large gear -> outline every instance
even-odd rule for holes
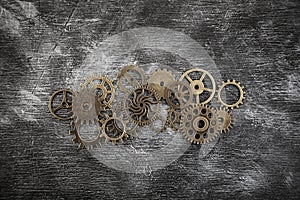
[[[165,98],[168,105],[175,109],[182,109],[186,107],[192,103],[193,94],[192,91],[191,87],[187,83],[179,81],[175,81],[166,86],[165,91]]]
[[[102,110],[106,108],[107,107],[111,107],[111,103],[113,102],[115,95],[115,87],[112,82],[112,81],[107,78],[107,76],[103,76],[100,74],[96,75],[93,75],[86,79],[86,81],[80,86],[84,89],[92,90],[90,91],[94,92],[97,96],[97,100],[99,104],[98,104],[101,108],[97,110]]]
[[[215,113],[210,106],[199,104],[192,104],[184,109],[182,113],[182,116],[180,126],[180,130],[187,139],[191,142],[198,144],[206,143],[211,141],[215,138],[219,131],[220,128],[217,118],[214,117]]]
[[[126,127],[126,123],[123,121],[123,117],[122,115],[119,117],[116,116],[116,113],[112,113],[114,114],[111,116],[106,115],[106,119],[102,122],[102,126],[101,128],[102,132],[100,136],[100,137],[104,137],[106,142],[110,141],[111,142],[115,145],[118,141],[119,142],[123,143],[123,139],[127,139],[129,137],[127,133]]]
[[[79,91],[74,93],[73,100],[73,104],[72,108],[73,116],[75,123],[86,124],[86,123],[91,124],[95,124],[98,120],[98,113],[96,108],[98,107],[97,103],[97,98],[93,91],[86,89],[82,89]]]
[[[68,120],[72,118],[72,98],[73,92],[70,90],[57,90],[59,91],[55,91],[50,97],[48,105],[49,110],[52,115],[56,118],[62,120]],[[57,106],[54,106],[54,102],[57,97],[59,96],[62,95],[62,99],[61,97],[60,102]],[[59,111],[63,111],[64,109],[64,113]]]
[[[138,87],[145,84],[146,80],[146,78],[144,70],[135,65],[128,65],[124,67],[123,67],[117,77],[118,81],[117,82],[118,87],[120,90],[121,91],[127,93],[134,88]]]
[[[193,93],[195,97],[195,103],[198,104],[206,104],[210,102],[214,96],[216,89],[216,87],[215,82],[213,76],[207,71],[199,68],[195,68],[187,71],[179,78],[179,82],[180,81],[186,80],[190,85],[193,91]],[[204,82],[206,77],[208,77],[208,79],[211,83],[211,87],[206,87]],[[204,92],[208,92],[210,94],[209,95],[205,100],[201,100],[200,98],[201,94],[204,98]],[[201,74],[200,78],[197,78],[191,77],[192,72],[193,73],[201,73]]]
[[[165,69],[158,69],[149,76],[148,82],[149,84],[153,84],[156,86],[154,86],[160,98],[164,98],[165,96],[165,90],[166,86],[170,84],[175,81],[175,76],[170,72]]]
[[[159,97],[155,90],[149,86],[148,84],[138,87],[128,94],[126,95],[127,97],[123,105],[123,110],[125,111],[126,115],[131,122],[140,126],[144,126],[149,124],[153,122],[158,117],[160,109],[159,98]]]
[[[73,140],[72,138],[73,143],[79,143],[79,144],[78,148],[81,149],[85,147],[90,150],[90,149],[99,148],[101,147],[100,139],[100,132],[98,129],[99,133],[95,138],[89,139],[83,138],[82,134],[79,133],[79,126],[80,128],[81,124],[76,124],[73,120],[70,125],[71,125],[71,131],[70,129],[69,134],[74,136]],[[96,125],[98,124],[94,124],[92,125]]]
[[[232,115],[229,110],[223,107],[222,107],[218,109],[217,110],[218,120],[221,124],[222,131],[225,133],[229,131],[230,127],[231,129],[233,124]]]
[[[244,87],[239,84],[241,83],[234,81],[236,80],[228,80],[225,82],[223,81],[221,85],[219,87],[217,94],[217,98],[220,103],[224,106],[229,109],[238,108],[239,106],[239,105],[243,104],[243,100],[246,98],[244,96],[245,92],[243,91]],[[223,101],[221,97],[221,92],[224,88],[229,85],[232,85],[236,87],[239,91],[239,97],[237,101],[235,103],[229,104]]]

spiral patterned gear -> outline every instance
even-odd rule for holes
[[[123,105],[126,115],[131,122],[140,126],[144,126],[149,124],[153,122],[158,117],[160,109],[159,98],[159,97],[155,90],[148,85],[143,85],[133,90],[133,91],[126,95],[127,97]]]
[[[182,113],[182,117],[180,125],[180,130],[185,137],[191,142],[195,144],[200,144],[207,143],[213,140],[218,135],[220,131],[220,127],[216,113],[212,108],[206,105],[198,104],[192,104],[184,109]]]

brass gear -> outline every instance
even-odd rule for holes
[[[61,90],[55,91],[50,97],[49,99],[48,106],[50,113],[56,118],[62,120],[68,120],[72,118],[72,99],[69,97],[72,97],[73,93],[71,90],[63,89]],[[54,100],[58,95],[62,95],[62,98],[59,105],[55,107],[53,107]],[[60,110],[65,110],[66,112],[59,113]]]
[[[123,143],[123,139],[127,139],[129,136],[127,133],[126,128],[126,124],[123,120],[123,116],[122,115],[119,117],[116,116],[116,113],[112,113],[114,114],[111,116],[106,115],[106,119],[102,122],[102,126],[101,128],[102,132],[100,136],[105,138],[105,142],[111,141],[114,145],[115,144],[118,142],[119,142]],[[120,127],[121,125],[121,129]]]
[[[80,89],[80,91],[74,93],[73,100],[73,104],[72,108],[73,116],[75,123],[86,124],[93,124],[97,122],[98,120],[98,113],[96,107],[98,107],[97,104],[97,96],[90,90],[84,89]]]
[[[191,142],[195,144],[200,144],[207,143],[211,141],[215,138],[218,133],[219,127],[220,127],[217,118],[214,116],[215,114],[214,110],[210,107],[206,105],[198,104],[192,104],[184,109],[182,113],[182,116],[180,126],[180,130],[185,137]]]
[[[229,109],[238,108],[239,106],[239,105],[243,104],[243,100],[246,98],[244,96],[245,92],[243,91],[244,87],[240,85],[240,82],[236,82],[235,80],[227,80],[225,83],[224,80],[220,86],[219,86],[217,94],[217,98],[220,103],[224,106]],[[232,85],[236,87],[239,91],[239,96],[238,100],[234,103],[232,104],[228,104],[222,100],[221,96],[221,92],[223,88],[224,88],[229,85]]]
[[[140,68],[136,65],[126,65],[128,66],[123,67],[120,72],[117,76],[118,81],[117,82],[118,87],[120,91],[127,93],[133,88],[135,88],[145,84],[146,80],[146,78],[144,70]],[[125,80],[125,84],[121,82]],[[131,89],[127,89],[129,85]],[[135,75],[139,76],[137,77],[133,76]]]
[[[115,87],[113,84],[112,80],[110,80],[106,77],[108,76],[103,76],[100,74],[96,75],[93,75],[88,78],[87,78],[85,82],[81,84],[81,86],[83,89],[87,89],[92,91],[93,92],[97,95],[97,100],[99,104],[98,105],[102,107],[98,110],[102,110],[106,108],[107,107],[111,107],[111,103],[113,102],[115,95]]]
[[[193,94],[192,91],[191,87],[187,83],[179,81],[175,81],[166,86],[165,91],[165,98],[168,105],[175,109],[182,109],[186,107],[192,103]]]
[[[165,69],[158,69],[149,76],[148,82],[149,84],[153,84],[156,86],[154,86],[160,98],[165,98],[165,90],[166,86],[170,84],[175,81],[175,77],[172,73]]]
[[[100,148],[101,147],[100,138],[100,131],[99,133],[96,138],[95,138],[91,140],[87,140],[82,137],[78,131],[78,130],[81,125],[82,124],[76,124],[73,120],[70,125],[71,125],[71,130],[69,130],[69,134],[74,136],[73,140],[72,138],[73,143],[79,143],[78,149],[83,149],[84,147],[88,149],[89,150],[96,148]],[[96,125],[95,123],[94,125]]]
[[[220,122],[221,126],[221,130],[225,133],[227,133],[232,126],[233,124],[232,115],[230,111],[224,107],[219,107],[221,108],[217,109],[218,121]]]
[[[194,68],[185,72],[179,79],[179,81],[187,80],[191,87],[196,100],[195,101],[196,104],[206,104],[210,102],[214,96],[216,89],[216,87],[214,79],[212,75],[207,71],[203,69],[199,68]],[[200,97],[205,91],[210,93],[209,97],[202,102],[200,102]],[[194,79],[190,77],[190,74],[195,72],[197,72],[201,73],[201,75],[199,79]],[[210,86],[213,88],[209,88],[205,87],[204,81],[207,76],[212,85]]]
[[[126,95],[126,98],[123,104],[123,111],[124,109],[126,115],[131,122],[140,126],[144,126],[149,124],[158,117],[160,109],[160,105],[158,93],[157,95],[156,91],[149,85],[147,84],[136,88]]]

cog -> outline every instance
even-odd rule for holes
[[[96,148],[100,148],[101,147],[100,138],[100,132],[95,138],[91,139],[86,139],[80,134],[78,130],[81,125],[82,124],[76,124],[73,120],[70,125],[71,125],[71,130],[69,130],[69,134],[74,136],[73,140],[72,138],[73,143],[79,143],[78,149],[83,149],[84,147],[88,149],[89,150]],[[95,125],[97,124],[92,124]]]
[[[181,112],[173,108],[170,108],[168,112],[167,121],[167,125],[169,125],[171,129],[175,131],[179,130],[180,123],[181,117]]]
[[[223,107],[221,107],[216,111],[218,116],[218,120],[221,124],[221,128],[224,133],[227,133],[232,126],[233,124],[232,115],[229,110]]]
[[[175,81],[175,76],[170,72],[165,69],[158,69],[149,76],[148,83],[150,84],[154,84],[155,86],[156,91],[158,94],[160,99],[163,98],[165,98],[165,90],[166,86],[170,84]]]
[[[49,110],[52,115],[56,118],[62,120],[68,120],[72,118],[72,111],[71,113],[72,107],[72,100],[71,98],[73,94],[74,93],[70,90],[62,89],[64,90],[59,90],[54,92],[50,97],[48,105]],[[54,107],[54,102],[57,97],[59,96],[62,95],[59,105]]]
[[[211,141],[215,138],[218,133],[219,128],[217,127],[220,127],[217,118],[214,116],[215,114],[214,110],[210,107],[206,105],[198,104],[192,104],[184,109],[182,115],[182,117],[180,125],[180,130],[187,139],[195,144],[200,144],[207,143]]]
[[[74,93],[73,100],[72,113],[73,111],[73,118],[75,119],[75,123],[87,124],[93,124],[97,122],[98,120],[98,116],[97,112],[96,107],[100,106],[97,101],[97,96],[91,91],[86,89],[82,89],[79,91]]]
[[[123,116],[117,117],[115,112],[114,112],[112,116],[106,116],[106,121],[105,119],[102,123],[102,128],[101,126],[102,133],[100,136],[100,137],[104,137],[106,142],[110,141],[111,142],[115,145],[118,141],[119,142],[123,143],[123,139],[127,139],[129,137],[126,131],[126,124],[123,120]]]
[[[97,96],[97,100],[99,104],[97,104],[101,106],[102,107],[98,110],[102,110],[106,108],[107,107],[111,107],[111,103],[113,102],[115,95],[115,87],[112,82],[112,81],[107,78],[107,76],[101,76],[101,74],[97,74],[99,75],[93,75],[86,79],[86,81],[80,86],[84,89],[88,89],[95,93]]]
[[[223,81],[221,85],[219,87],[217,94],[217,98],[220,103],[228,109],[238,108],[239,106],[239,105],[243,104],[243,100],[246,98],[244,96],[245,92],[243,91],[244,87],[240,85],[240,83],[235,81],[235,80],[228,80],[225,82]],[[236,87],[239,91],[239,96],[238,100],[234,103],[232,104],[228,104],[222,100],[221,96],[221,92],[227,85],[232,85]]]
[[[196,104],[206,104],[210,102],[214,96],[216,89],[216,87],[215,82],[213,77],[208,71],[198,68],[194,68],[185,72],[179,79],[179,81],[187,80],[191,87],[196,100],[195,101]],[[190,75],[194,73],[201,73],[201,74],[200,78],[192,78]],[[210,87],[206,87],[204,82],[206,77],[208,77],[207,80],[209,80],[211,84],[211,86]],[[205,93],[204,92],[210,93],[208,97],[205,97],[204,95]],[[206,100],[201,100],[200,98],[202,95],[205,99]]]
[[[123,67],[117,77],[118,80],[117,83],[119,90],[126,93],[130,92],[131,89],[138,87],[145,84],[146,78],[144,70],[135,65],[128,65],[124,67]]]
[[[175,109],[182,109],[186,107],[192,103],[193,93],[191,87],[187,83],[179,81],[174,81],[165,88],[165,98],[168,105]]]
[[[123,110],[125,111],[126,115],[131,122],[140,126],[144,126],[149,124],[153,122],[158,117],[160,109],[159,98],[158,94],[156,92],[152,87],[146,84],[135,89],[133,91],[126,95],[127,97],[123,105]]]

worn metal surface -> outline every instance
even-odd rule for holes
[[[300,1],[234,1],[230,0],[206,1],[77,1],[5,1],[0,2],[0,74],[1,86],[0,101],[1,147],[0,160],[1,164],[0,179],[1,198],[23,198],[48,199],[71,198],[120,199],[154,199],[171,198],[194,199],[211,198],[216,199],[239,198],[298,199],[300,194],[299,186],[300,180],[299,156],[300,82],[299,66],[300,50]],[[200,146],[191,146],[181,157],[166,168],[147,174],[134,174],[121,172],[107,167],[89,154],[88,150],[77,151],[76,146],[58,137],[63,132],[67,132],[69,124],[53,120],[47,109],[47,102],[52,91],[62,88],[70,88],[68,84],[74,70],[79,68],[84,59],[98,43],[107,37],[130,29],[145,26],[154,26],[167,28],[185,33],[200,43],[214,60],[225,80],[232,78],[241,81],[246,88],[247,95],[245,105],[234,112],[235,126],[228,134],[222,136],[211,152],[204,158],[198,156]],[[164,54],[173,63],[175,58]],[[152,59],[144,54],[144,59]]]

